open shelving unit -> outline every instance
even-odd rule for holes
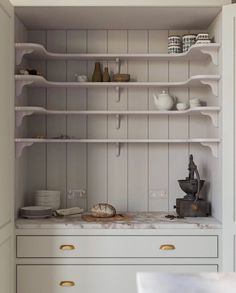
[[[44,77],[35,75],[15,75],[16,87],[16,94],[18,97],[21,93],[24,86],[34,87],[57,88],[115,88],[116,92],[117,101],[119,101],[120,91],[121,88],[148,88],[169,87],[167,88],[176,87],[189,87],[194,86],[196,87],[209,85],[213,93],[216,97],[218,94],[218,82],[220,79],[220,75],[199,75],[193,76],[187,80],[182,82],[61,82],[47,81]]]
[[[112,54],[108,53],[102,54],[72,53],[56,53],[47,51],[42,45],[31,43],[15,43],[16,55],[16,61],[17,65],[21,64],[23,57],[39,60],[84,60],[101,61],[103,60],[116,62],[117,72],[120,72],[120,65],[121,61],[134,60],[145,60],[152,61],[157,60],[176,61],[203,60],[210,59],[214,65],[218,65],[218,52],[221,44],[214,43],[193,45],[187,52],[178,54]],[[184,81],[178,82],[144,82],[140,81],[122,82],[72,82],[68,81],[60,82],[50,81],[39,75],[15,75],[16,89],[16,96],[20,95],[24,87],[63,88],[113,88],[116,101],[120,102],[120,90],[124,88],[181,88],[200,87],[209,86],[214,96],[218,96],[218,84],[220,79],[220,75],[195,75]],[[116,119],[116,129],[120,129],[121,117],[125,115],[176,115],[181,116],[204,115],[210,117],[214,126],[218,128],[218,115],[220,111],[220,107],[211,106],[191,108],[187,110],[181,111],[136,110],[118,110],[120,111],[98,110],[49,110],[42,107],[26,107],[15,107],[16,119],[16,127],[21,126],[24,117],[32,115],[114,115]],[[62,139],[52,138],[15,138],[16,148],[16,154],[18,158],[25,147],[30,146],[36,143],[108,143],[115,144],[117,148],[117,157],[120,153],[121,144],[130,143],[171,143],[175,144],[192,143],[199,143],[210,148],[214,156],[218,157],[218,145],[221,139],[215,138],[198,138],[168,139],[95,139],[84,138],[82,139],[76,138]]]
[[[117,129],[121,128],[120,127],[120,122],[121,116],[128,115],[179,115],[183,116],[194,115],[205,115],[210,117],[214,126],[217,127],[218,125],[218,114],[220,111],[220,107],[213,106],[205,107],[201,107],[191,108],[186,110],[180,111],[175,110],[165,111],[154,110],[142,111],[133,110],[125,111],[114,111],[110,110],[104,111],[95,110],[91,111],[87,110],[79,111],[81,110],[49,110],[42,107],[25,107],[15,107],[16,117],[16,125],[18,128],[21,124],[24,117],[32,115],[114,115],[117,120]]]
[[[69,139],[44,138],[15,138],[16,148],[16,156],[19,157],[22,153],[22,152],[25,147],[33,145],[35,143],[111,143],[116,145],[117,149],[117,156],[121,155],[120,154],[120,150],[121,144],[128,143],[158,143],[156,144],[165,143],[173,143],[177,144],[190,143],[199,143],[204,146],[206,146],[210,148],[214,156],[217,157],[218,155],[218,144],[220,141],[220,139],[210,138],[195,138],[173,139],[119,139],[77,139],[73,138]]]
[[[213,64],[218,65],[218,51],[221,45],[216,43],[204,44],[197,44],[192,46],[187,52],[178,54],[114,54],[100,54],[78,53],[80,54],[72,53],[56,53],[47,51],[44,46],[39,44],[29,43],[15,43],[16,55],[16,63],[18,66],[21,62],[23,57],[26,56],[27,58],[40,60],[104,60],[115,61],[119,64],[120,61],[127,60],[171,60],[169,61],[178,60],[202,60],[210,57]]]

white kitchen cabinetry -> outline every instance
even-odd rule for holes
[[[221,231],[219,223],[212,221],[205,230],[200,224],[189,224],[183,228],[183,224],[171,223],[167,226],[177,225],[178,229],[162,229],[167,225],[160,224],[160,229],[135,229],[131,228],[121,229],[98,229],[93,225],[93,229],[77,228],[75,222],[66,221],[69,228],[62,228],[63,223],[54,224],[50,219],[37,224],[38,229],[33,222],[28,223],[24,220],[17,221],[17,287],[19,293],[44,292],[57,292],[58,290],[76,292],[94,292],[99,293],[111,291],[117,293],[121,290],[125,292],[136,292],[136,273],[148,271],[185,272],[218,272],[221,266]],[[83,225],[92,225],[87,223]]]
[[[18,282],[17,284],[19,293],[28,293],[32,292],[39,293],[43,292],[48,293],[55,293],[59,291],[64,292],[80,293],[89,292],[93,293],[112,292],[116,293],[123,292],[136,292],[136,272],[154,272],[158,271],[167,272],[199,272],[210,271],[215,272],[217,271],[216,266],[212,265],[205,266],[197,265],[180,265],[172,266],[168,265],[164,266],[152,265],[85,265],[81,266],[77,265],[72,266],[68,265],[63,266],[57,265],[48,266],[46,265],[35,266],[29,265],[19,265],[17,269],[18,277]]]
[[[75,236],[71,237],[65,236],[17,236],[17,257],[24,258],[30,258],[39,257],[43,258],[48,257],[63,257],[61,258],[74,257],[81,258],[85,257],[89,258],[105,258],[109,257],[122,258],[168,258],[201,257],[218,258],[218,236],[145,236],[147,237],[139,236]],[[211,250],[207,249],[211,246]]]
[[[236,271],[236,249],[235,245],[236,235],[236,201],[235,186],[236,182],[235,171],[235,150],[236,146],[235,142],[235,117],[236,113],[235,102],[236,97],[235,92],[236,83],[235,80],[235,68],[236,64],[235,53],[235,45],[236,37],[235,28],[236,10],[226,6],[223,9],[223,36],[224,48],[223,53],[225,57],[223,59],[223,93],[224,97],[229,97],[228,103],[223,99],[224,117],[223,122],[223,158],[224,156],[222,171],[223,193],[228,195],[227,200],[224,201],[223,217],[223,221],[225,228],[223,233],[224,237],[225,248],[223,251],[223,257],[225,261],[222,268],[226,271]]]
[[[13,241],[14,243],[13,228],[14,222],[13,215],[14,205],[13,201],[14,193],[13,167],[14,157],[13,137],[14,129],[14,116],[12,112],[12,108],[14,104],[14,83],[12,77],[14,71],[13,56],[14,52],[12,49],[14,42],[14,34],[13,30],[14,26],[14,21],[13,10],[7,1],[0,1],[0,33],[1,37],[0,56],[0,120],[0,187],[0,252],[0,292],[4,292],[9,293],[14,291],[14,262]]]
[[[12,293],[10,285],[13,275],[10,261],[13,254],[12,235],[12,198],[15,174],[15,219],[21,206],[33,204],[33,193],[39,189],[55,189],[61,191],[61,204],[63,208],[78,205],[86,209],[99,202],[108,202],[114,205],[119,212],[171,212],[176,198],[184,196],[176,180],[186,177],[188,156],[192,153],[201,175],[206,182],[204,191],[211,203],[213,217],[223,223],[223,244],[220,227],[211,228],[207,225],[192,229],[187,222],[182,229],[177,228],[168,223],[165,227],[127,229],[92,229],[59,227],[29,227],[26,223],[16,230],[16,251],[17,293],[90,292],[135,292],[135,274],[139,271],[181,271],[186,272],[235,270],[235,156],[235,23],[236,5],[222,6],[231,2],[226,0],[204,1],[189,1],[156,1],[118,1],[79,1],[47,1],[48,8],[43,1],[15,0],[15,46],[11,39],[13,35],[12,20],[13,10],[6,0],[0,0],[1,44],[0,53],[1,65],[0,132],[1,136],[0,169],[0,292]],[[170,34],[196,33],[207,30],[215,42],[209,45],[194,46],[186,53],[175,55],[167,55],[167,39]],[[75,74],[85,74],[91,77],[95,61],[100,61],[103,67],[108,66],[111,73],[122,72],[131,74],[132,81],[128,83],[75,83]],[[199,97],[205,106],[185,111],[156,111],[152,97],[152,93],[159,94],[164,89],[184,103],[195,97]],[[19,69],[37,68],[43,76],[19,76]],[[68,196],[69,192],[85,190],[86,197],[71,200]],[[14,76],[11,58],[16,49],[16,68]],[[13,100],[14,78],[16,87],[14,105]],[[15,158],[15,172],[12,165]],[[16,126],[14,131],[14,111]]]

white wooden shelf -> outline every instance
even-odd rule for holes
[[[126,111],[112,111],[114,110],[106,111],[96,111],[82,110],[84,111],[76,110],[48,110],[42,107],[29,107],[15,107],[16,117],[16,124],[18,128],[21,125],[22,121],[25,116],[36,115],[114,115],[117,120],[117,129],[120,128],[120,122],[121,116],[126,115],[179,115],[183,116],[190,115],[205,115],[210,117],[214,126],[218,128],[218,114],[220,110],[220,107],[213,106],[205,107],[197,107],[182,111],[175,111],[177,110],[169,111],[160,111],[156,110],[142,111],[136,111],[132,110]]]
[[[15,138],[16,148],[16,157],[20,157],[24,148],[32,145],[35,143],[111,143],[116,145],[117,149],[117,155],[119,157],[121,144],[128,143],[173,143],[177,144],[190,143],[200,143],[201,145],[209,147],[215,157],[218,157],[218,144],[220,143],[220,139],[212,138],[200,138],[168,139],[54,139],[46,138],[48,139],[32,138]]]
[[[124,60],[199,60],[203,60],[210,57],[214,65],[218,65],[218,51],[221,45],[216,43],[204,44],[197,44],[192,46],[187,52],[178,54],[108,54],[110,53],[104,54],[68,53],[55,53],[47,51],[44,46],[39,44],[29,43],[15,43],[16,55],[16,63],[18,66],[21,62],[24,55],[27,55],[28,58],[42,60],[50,59],[51,60],[113,60],[118,63]]]
[[[141,88],[176,87],[197,87],[206,85],[210,87],[214,95],[217,96],[218,94],[218,82],[220,79],[220,75],[199,75],[193,76],[187,80],[182,82],[59,82],[49,81],[44,78],[45,77],[33,75],[15,75],[16,87],[16,94],[18,97],[21,93],[24,86],[36,87],[55,88],[114,88],[116,91],[116,97],[119,101],[120,88]]]

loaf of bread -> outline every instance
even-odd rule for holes
[[[100,203],[92,207],[91,212],[91,213],[93,217],[104,218],[112,217],[116,215],[116,210],[112,205],[105,203]]]

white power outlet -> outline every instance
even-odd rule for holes
[[[168,197],[167,191],[165,190],[150,190],[149,193],[149,198],[154,199],[167,199]]]
[[[86,198],[87,194],[86,195],[86,190],[84,189],[79,189],[77,190],[68,190],[67,197],[68,195],[68,199],[82,198]]]

